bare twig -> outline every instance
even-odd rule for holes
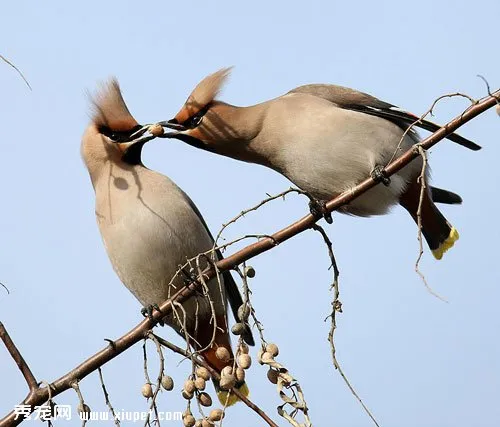
[[[331,288],[333,291],[332,311],[325,321],[329,318],[331,319],[331,324],[328,336],[328,340],[330,344],[331,353],[333,365],[338,371],[348,388],[361,405],[366,413],[377,426],[379,425],[375,418],[351,384],[340,365],[336,357],[336,349],[334,339],[334,335],[337,327],[336,318],[337,312],[342,313],[342,304],[339,298],[339,282],[338,280],[340,272],[339,272],[333,250],[332,243],[324,229],[317,224],[314,224],[313,229],[321,234],[327,247],[333,271],[333,282]]]
[[[26,84],[31,91],[32,89],[32,88],[27,80],[23,74],[15,65],[2,55],[0,55],[0,59],[2,60],[10,66],[19,74]]]
[[[80,403],[79,404],[78,410],[80,417],[82,421],[82,427],[85,427],[86,424],[90,415],[88,410],[86,409],[89,409],[86,404],[85,405],[84,399],[78,384],[78,381],[74,381],[71,385],[71,386],[75,391],[77,394]]]
[[[150,379],[148,371],[147,350],[147,339],[144,339],[143,346],[144,371],[146,382],[146,384],[150,384],[151,385],[152,383]],[[153,396],[150,408],[144,425],[146,426],[150,425],[150,417],[151,409],[155,410],[156,421],[159,423],[158,409],[157,408],[155,396],[159,390],[159,388],[158,387],[155,391],[156,394],[153,394]]]
[[[4,284],[0,282],[0,286],[1,286],[6,290],[9,295],[10,293],[9,289],[4,285]]]
[[[494,96],[491,92],[490,86],[488,81],[485,77],[481,75],[477,75],[477,77],[478,77],[485,83],[488,95],[490,96]],[[497,96],[496,98],[497,104],[498,105],[500,105],[500,97]]]
[[[113,417],[114,422],[116,426],[120,427],[120,421],[117,417],[114,409],[109,399],[109,395],[105,386],[105,384],[103,378],[101,367],[98,367],[98,372],[106,404],[108,407]]]
[[[415,271],[420,277],[429,293],[444,302],[448,303],[448,301],[433,290],[426,280],[425,276],[420,269],[419,265],[424,252],[423,248],[422,223],[422,207],[425,194],[427,190],[426,180],[427,158],[426,152],[418,143],[414,148],[420,155],[422,158],[422,166],[421,173],[417,180],[420,184],[420,189],[419,202],[417,210],[417,224],[418,230],[419,252],[415,265]]]
[[[467,99],[471,102],[472,105],[479,102],[466,94],[455,92],[457,93],[453,93],[442,95],[435,99],[427,111],[426,111],[412,123],[408,127],[403,133],[397,146],[393,154],[387,163],[390,164],[396,157],[407,134],[414,131],[414,127],[420,123],[429,115],[434,116],[434,109],[438,103],[442,100],[447,98],[460,97]],[[492,97],[494,95],[488,94]]]
[[[71,387],[71,383],[76,379],[82,379],[142,339],[150,328],[172,311],[174,301],[180,304],[192,295],[201,285],[198,280],[190,283],[179,290],[160,306],[161,313],[156,311],[152,315],[152,319],[146,318],[133,329],[107,347],[100,351],[60,378],[51,383],[52,395],[57,395]],[[310,214],[272,235],[272,238],[266,238],[247,246],[228,257],[216,263],[218,270],[222,272],[232,269],[243,262],[275,247],[276,242],[281,243],[308,229],[320,219],[319,215]],[[420,142],[421,147],[426,151],[461,126],[495,105],[500,94],[500,89],[491,95],[484,98],[468,108],[464,112],[441,128]],[[326,204],[326,211],[331,212],[350,202],[378,184],[373,178],[369,177],[353,188],[334,198]],[[388,165],[383,172],[385,176],[390,177],[420,155],[410,148],[403,154]],[[33,411],[33,406],[42,403],[47,399],[48,391],[43,387],[30,392],[21,404],[30,405]],[[17,425],[23,420],[15,418],[15,411],[11,411],[0,422],[0,427],[13,426]],[[215,269],[210,266],[202,273],[206,280],[215,276]]]
[[[285,199],[286,195],[292,192],[305,195],[306,194],[304,191],[294,188],[290,188],[276,195],[271,195],[267,194],[268,198],[263,200],[257,204],[250,208],[246,209],[242,211],[235,217],[226,223],[222,224],[222,228],[219,231],[214,241],[214,247],[216,249],[217,243],[225,229],[230,225],[234,223],[239,219],[243,217],[250,212],[257,210],[264,205],[272,201],[280,198]]]
[[[156,399],[161,387],[161,380],[164,373],[164,358],[160,343],[153,333],[150,331],[147,336],[153,341],[157,349],[159,357],[160,364],[156,387],[153,394],[152,400],[145,423],[145,426],[149,424],[150,414],[152,409],[154,409],[157,417],[156,423],[160,426],[160,422],[158,416],[156,405]],[[144,344],[144,352],[145,350],[146,341]],[[147,377],[147,378],[149,382],[149,377]]]
[[[0,338],[9,352],[11,356],[16,363],[19,369],[24,377],[29,388],[30,392],[35,392],[39,388],[36,380],[31,370],[23,357],[13,342],[8,333],[5,327],[1,321],[0,323]]]

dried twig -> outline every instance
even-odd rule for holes
[[[2,55],[0,55],[0,59],[2,60],[10,66],[19,74],[26,84],[31,91],[32,89],[32,88],[27,80],[21,71],[15,65]]]
[[[427,111],[426,111],[412,123],[408,127],[404,132],[393,154],[387,163],[387,165],[391,163],[396,157],[406,136],[411,132],[414,132],[414,127],[420,123],[429,115],[434,116],[434,109],[438,103],[442,100],[447,98],[460,97],[468,99],[472,105],[476,104],[478,101],[466,94],[455,92],[457,93],[453,93],[442,95],[435,99]],[[492,93],[488,95],[493,96]]]
[[[146,426],[150,425],[150,415],[152,408],[155,413],[156,419],[155,421],[159,423],[158,409],[156,403],[156,398],[155,400],[156,395],[159,390],[159,386],[155,391],[156,394],[153,394],[151,405],[144,425]],[[146,384],[152,384],[149,375],[148,371],[147,350],[146,346],[147,344],[147,339],[144,339],[143,345],[144,373],[146,381]]]
[[[145,319],[133,329],[99,352],[95,354],[78,366],[60,378],[51,383],[51,391],[54,396],[68,389],[75,379],[82,379],[98,368],[142,339],[147,331],[166,315],[172,311],[173,302],[181,303],[191,296],[201,285],[198,280],[186,285],[160,306],[161,313],[155,311],[151,318]],[[281,243],[310,228],[314,223],[320,219],[319,215],[310,214],[272,235],[272,239],[266,238],[252,244],[238,251],[232,255],[216,263],[218,270],[224,272],[274,247],[276,242]],[[499,89],[490,96],[484,98],[468,108],[464,112],[441,128],[420,142],[422,149],[427,150],[436,144],[461,126],[495,105],[500,95]],[[331,212],[350,202],[378,184],[373,178],[369,177],[358,185],[336,197],[326,204],[326,211]],[[392,162],[382,171],[388,178],[420,155],[411,148]],[[47,388],[40,388],[30,392],[21,404],[26,404],[32,407],[43,402],[49,397]],[[0,422],[0,427],[13,426],[17,425],[23,420],[15,418],[15,412],[11,411]],[[211,266],[202,273],[206,280],[215,276],[216,272]]]
[[[13,342],[8,333],[5,327],[1,321],[0,324],[0,337],[11,356],[16,363],[19,369],[24,377],[29,388],[30,392],[35,392],[39,388],[36,380],[31,370],[23,357]]]
[[[153,394],[152,400],[148,414],[145,421],[145,426],[149,425],[150,413],[153,408],[157,417],[155,421],[159,427],[160,423],[158,416],[156,404],[156,399],[161,387],[161,383],[162,377],[164,373],[164,358],[160,343],[153,333],[150,331],[147,336],[147,337],[153,341],[157,349],[158,354],[160,363],[159,370],[156,387]],[[144,350],[145,352],[146,341],[144,344]],[[149,383],[149,375],[147,379]]]
[[[425,194],[427,190],[426,180],[427,158],[426,152],[418,143],[414,148],[420,155],[422,158],[422,166],[421,173],[417,180],[420,184],[420,190],[419,201],[417,211],[417,226],[418,230],[419,252],[415,265],[415,271],[420,277],[429,293],[436,297],[444,302],[449,302],[437,293],[431,288],[419,267],[420,262],[424,252],[423,247],[422,224],[422,207]]]
[[[264,205],[274,200],[281,198],[284,200],[286,195],[293,192],[298,194],[307,195],[304,191],[294,188],[290,188],[280,193],[275,195],[267,194],[268,198],[263,200],[257,204],[250,208],[246,209],[242,211],[236,216],[226,223],[222,224],[222,228],[219,231],[214,241],[214,250],[217,245],[217,243],[225,229],[230,225],[234,223],[239,219],[243,217],[250,212],[257,210]]]
[[[342,304],[339,298],[339,284],[338,279],[340,274],[337,265],[333,250],[332,243],[324,229],[316,223],[312,228],[321,234],[327,247],[333,271],[333,282],[330,289],[333,290],[332,312],[325,321],[329,318],[331,319],[331,324],[328,336],[328,340],[330,344],[331,354],[334,367],[338,370],[345,383],[351,392],[361,405],[366,413],[377,426],[379,425],[375,418],[351,384],[340,365],[336,357],[336,349],[334,339],[334,335],[337,327],[336,318],[336,313],[342,313]]]
[[[87,405],[85,404],[83,396],[79,387],[78,381],[74,381],[71,385],[71,386],[75,391],[77,394],[80,403],[79,404],[78,410],[80,417],[82,421],[82,427],[86,427],[85,426],[88,420],[90,413],[90,411]]]
[[[101,367],[98,367],[98,372],[106,404],[108,407],[112,415],[115,425],[119,427],[120,425],[120,421],[116,415],[115,411],[109,399],[109,395],[105,386],[105,384],[103,378]]]

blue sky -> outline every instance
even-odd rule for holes
[[[139,305],[117,279],[106,256],[94,219],[94,193],[80,157],[80,139],[89,117],[85,90],[94,90],[98,81],[116,74],[133,115],[142,123],[173,117],[197,81],[223,66],[236,66],[221,98],[237,105],[248,105],[270,99],[304,83],[335,83],[359,89],[421,115],[439,95],[460,91],[477,98],[485,96],[485,84],[475,75],[483,74],[495,89],[499,84],[498,32],[492,20],[500,15],[500,2],[493,0],[405,3],[393,1],[363,2],[314,1],[192,2],[78,2],[18,2],[3,3],[0,52],[20,67],[34,88],[31,93],[12,69],[0,63],[2,96],[0,100],[2,209],[0,220],[0,281],[10,288],[10,296],[0,288],[0,316],[39,380],[53,381],[104,345],[103,339],[118,337],[140,321]],[[450,302],[446,304],[429,294],[413,269],[418,247],[414,222],[400,207],[385,217],[364,219],[335,215],[333,226],[328,226],[341,272],[340,284],[344,313],[338,317],[337,354],[347,376],[382,426],[494,426],[500,424],[500,356],[498,307],[500,275],[498,252],[499,117],[492,110],[463,127],[460,132],[485,148],[475,153],[445,141],[432,149],[430,160],[434,184],[461,193],[464,205],[441,208],[461,234],[458,244],[438,263],[427,250],[421,266],[432,288]],[[372,424],[331,364],[325,319],[329,309],[331,275],[328,258],[319,234],[308,231],[252,261],[258,275],[251,281],[255,311],[265,327],[266,338],[280,345],[279,361],[301,382],[314,425],[367,426]],[[270,170],[205,153],[176,141],[156,140],[145,147],[145,165],[169,176],[194,199],[214,233],[239,211],[289,187],[289,181]],[[137,346],[103,367],[112,402],[118,410],[147,410],[140,389],[144,381],[141,345]],[[226,231],[226,238],[274,232],[307,213],[307,203],[295,195],[251,214]],[[25,382],[4,348],[0,346],[0,413],[5,414],[27,394]],[[275,412],[280,402],[274,386],[266,380],[266,369],[254,363],[247,376],[252,399],[281,425],[287,425]],[[260,426],[260,419],[242,404],[228,410],[225,425]],[[106,410],[96,374],[80,383],[87,402],[94,410]],[[438,104],[433,120],[444,123],[468,106],[464,99],[450,99]],[[169,352],[166,359],[167,371],[180,385],[189,372],[189,364]],[[161,394],[158,405],[164,411],[185,409],[179,386],[175,392]],[[56,399],[57,403],[77,405],[76,394],[70,390]],[[164,328],[160,334],[179,343],[171,330]],[[156,375],[157,363],[151,363],[151,375]],[[79,425],[76,420],[57,425]]]

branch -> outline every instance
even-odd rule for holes
[[[172,311],[173,303],[181,303],[197,291],[202,285],[202,280],[208,280],[216,275],[216,269],[221,272],[233,269],[238,265],[258,255],[271,249],[275,246],[312,227],[322,217],[309,214],[298,221],[270,236],[248,246],[228,257],[215,263],[215,267],[209,266],[196,280],[182,288],[160,306],[160,311],[155,311],[151,319],[147,318],[133,329],[120,338],[110,343],[110,345],[92,356],[67,374],[50,384],[50,392],[55,396],[70,388],[73,382],[84,378],[133,345],[146,337],[148,331],[160,320]],[[383,170],[387,178],[397,172],[419,156],[419,146],[426,151],[463,125],[488,109],[496,105],[500,97],[500,89],[467,108],[464,112],[434,133],[420,142],[393,161]],[[371,178],[367,178],[358,185],[350,190],[343,193],[326,204],[326,211],[331,212],[348,203],[375,186],[377,182]],[[42,387],[31,391],[21,404],[30,405],[33,411],[34,405],[39,405],[46,401],[49,395],[48,387]],[[20,424],[23,420],[20,416],[16,421],[14,410],[0,420],[0,427],[14,426]]]
[[[19,369],[23,375],[29,388],[30,392],[32,392],[38,389],[38,384],[31,370],[24,359],[20,352],[13,342],[8,333],[2,322],[0,322],[0,338],[4,343],[11,356],[16,363]]]

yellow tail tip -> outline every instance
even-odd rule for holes
[[[227,407],[231,406],[240,401],[239,397],[238,397],[233,393],[226,391],[221,390],[217,392],[217,396],[219,400],[222,405]],[[239,392],[246,397],[250,396],[249,395],[249,389],[246,383],[243,383],[238,389]]]
[[[452,228],[448,237],[437,249],[433,250],[432,251],[432,252],[434,256],[437,260],[441,260],[443,256],[444,253],[454,246],[454,244],[459,238],[459,234],[457,230],[453,227]]]

